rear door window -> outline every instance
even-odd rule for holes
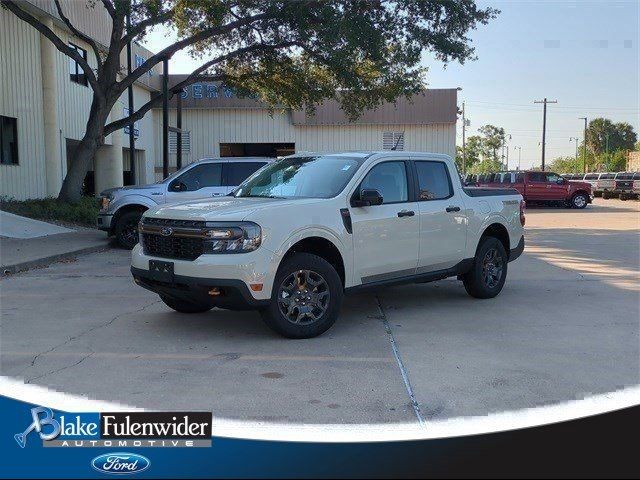
[[[546,177],[545,173],[541,172],[531,172],[529,175],[529,181],[534,182],[546,182]]]
[[[415,161],[418,184],[418,200],[436,200],[450,198],[453,194],[452,188],[447,169],[445,163],[436,161]]]
[[[225,186],[238,186],[247,178],[267,163],[265,162],[229,162],[223,165],[223,181]]]

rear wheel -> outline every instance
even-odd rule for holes
[[[202,303],[183,300],[177,299],[160,293],[161,300],[168,306],[174,310],[181,313],[202,313],[210,310],[214,307]]]
[[[115,225],[115,235],[118,242],[123,248],[132,249],[138,242],[138,224],[140,221],[143,212],[137,211],[133,211],[122,214]]]
[[[343,285],[334,267],[321,257],[306,253],[295,253],[285,260],[278,270],[274,283],[271,301],[268,307],[260,311],[266,324],[272,329],[285,337],[298,339],[315,337],[323,333],[333,325],[338,317],[343,295]]]
[[[507,272],[508,256],[502,243],[496,237],[483,237],[477,249],[473,265],[470,271],[463,276],[463,283],[468,294],[474,297],[483,299],[492,298],[498,295],[503,288],[506,278]]]
[[[586,194],[581,193],[577,193],[572,197],[571,202],[572,207],[578,209],[583,209],[587,206],[588,202],[588,199]]]
[[[607,199],[611,198],[610,193],[607,191],[603,191],[602,193],[602,197],[603,199]]]
[[[621,201],[625,201],[628,200],[629,196],[628,198],[627,194],[621,193],[619,194],[619,198]]]

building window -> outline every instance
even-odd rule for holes
[[[0,116],[0,164],[5,165],[18,165],[18,148],[17,125],[17,119],[10,117]]]
[[[404,150],[404,132],[383,132],[383,150],[390,150],[394,149],[400,151]]]
[[[82,85],[87,86],[88,84],[87,76],[81,66],[73,59],[69,57],[70,79],[71,81]],[[76,50],[79,55],[87,61],[87,51],[76,45],[70,42],[69,45],[72,49]]]

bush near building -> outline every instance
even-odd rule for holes
[[[0,197],[0,210],[35,219],[49,221],[56,221],[78,225],[87,226],[95,226],[97,215],[99,208],[98,202],[95,197],[82,197],[78,203],[73,204],[60,201],[54,198],[37,199],[25,200],[21,201]]]

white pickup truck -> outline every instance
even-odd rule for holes
[[[154,207],[144,213],[139,227],[140,243],[133,248],[131,270],[136,284],[157,293],[166,305],[182,313],[204,312],[213,308],[259,309],[268,326],[289,338],[309,338],[322,334],[336,321],[344,294],[372,287],[409,283],[423,283],[457,275],[470,295],[479,299],[497,296],[505,283],[508,262],[517,258],[524,249],[524,202],[516,190],[464,188],[451,157],[435,154],[388,151],[327,154],[301,154],[284,158],[259,169],[227,197]]]

